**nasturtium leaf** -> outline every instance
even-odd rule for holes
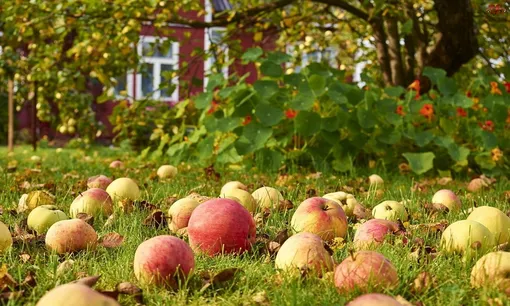
[[[309,85],[313,92],[316,97],[317,97],[323,94],[325,90],[326,86],[326,79],[322,76],[315,74],[311,76],[310,76],[308,82],[309,80]]]
[[[446,78],[446,71],[442,69],[430,67],[428,66],[426,67],[424,67],[423,72],[422,74],[430,79],[434,84],[438,84],[445,76]]]
[[[402,134],[401,136],[401,132],[395,129],[391,131],[386,131],[381,135],[378,138],[377,136],[377,140],[381,142],[386,144],[393,145],[400,141]]]
[[[261,73],[265,75],[265,76],[274,77],[278,77],[282,76],[283,72],[283,70],[281,66],[271,61],[267,60],[261,64],[260,69]]]
[[[259,95],[266,98],[273,96],[276,92],[278,92],[279,88],[278,84],[275,81],[271,80],[257,80],[253,85],[254,88],[258,95]]]
[[[284,114],[282,110],[278,108],[274,107],[269,104],[265,103],[260,103],[255,109],[255,115],[260,121],[264,126],[272,126],[278,124],[283,118]]]
[[[457,162],[461,162],[466,160],[470,153],[470,151],[467,147],[460,146],[455,143],[451,143],[448,147],[448,152],[452,159]]]
[[[337,116],[332,116],[334,117],[330,117],[322,118],[321,127],[321,129],[330,132],[336,131],[339,129],[340,125],[341,122],[339,117]]]
[[[417,146],[422,147],[423,147],[429,144],[435,137],[433,133],[429,130],[425,130],[425,131],[416,132],[414,135],[414,139]]]
[[[266,148],[256,152],[256,156],[257,164],[262,165],[263,165],[264,169],[267,170],[274,171],[278,170],[281,166],[283,161],[284,161],[284,156],[279,152]]]
[[[295,120],[296,129],[298,133],[304,136],[310,136],[316,133],[320,130],[321,126],[321,119],[320,115],[314,112],[302,111],[298,113],[298,114],[294,120]]]
[[[365,129],[369,129],[374,127],[375,126],[377,122],[375,116],[372,111],[367,110],[363,107],[358,107],[357,112],[357,116],[358,122],[361,127]]]
[[[263,51],[260,47],[256,47],[254,48],[250,48],[245,52],[244,53],[241,58],[244,63],[252,62],[256,61],[259,57],[263,55]]]
[[[475,156],[475,161],[481,168],[486,169],[493,169],[495,166],[496,168],[496,162],[492,159],[492,155],[491,152],[484,152]]]
[[[195,104],[195,107],[198,109],[203,109],[211,105],[213,97],[213,94],[210,92],[205,92],[196,96],[194,100]]]
[[[315,99],[316,98],[311,95],[300,92],[289,102],[289,107],[296,110],[310,110],[314,103]]]
[[[426,152],[422,153],[404,153],[402,154],[407,160],[412,171],[419,175],[425,173],[433,168],[433,161],[435,157],[435,154],[431,152]]]
[[[255,122],[253,122],[248,125],[244,127],[243,136],[252,143],[256,150],[257,149],[262,148],[267,141],[271,136],[273,132],[272,128],[263,126]]]

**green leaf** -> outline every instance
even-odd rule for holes
[[[259,47],[254,47],[256,48],[250,48],[243,54],[241,58],[244,63],[253,62],[257,60],[263,54],[263,50]]]
[[[450,144],[454,143],[454,141],[452,137],[448,136],[436,136],[434,140],[435,144],[439,146],[440,147],[447,149],[450,145]]]
[[[435,154],[431,152],[417,153],[412,153],[408,152],[402,154],[407,160],[412,171],[419,175],[425,173],[433,168],[433,161],[435,158]]]
[[[210,158],[213,154],[213,149],[215,137],[214,135],[210,135],[203,140],[198,143],[196,151],[198,152],[198,157],[199,155],[200,160],[206,160]]]
[[[265,103],[260,103],[255,109],[255,115],[260,121],[264,126],[272,126],[277,124],[282,120],[284,115],[282,110]]]
[[[339,172],[347,172],[352,170],[353,168],[353,162],[352,158],[348,155],[343,156],[332,161],[332,165],[333,169]]]
[[[271,136],[273,132],[272,128],[263,126],[255,122],[253,122],[248,125],[244,127],[243,135],[253,146],[256,150],[262,148],[267,141]]]
[[[400,140],[402,135],[401,134],[399,130],[394,129],[394,130],[387,132],[384,133],[377,138],[377,140],[383,143],[391,145],[398,143]]]
[[[475,161],[481,168],[490,170],[496,167],[496,163],[492,158],[492,154],[489,152],[484,152],[475,156]]]
[[[239,155],[234,146],[230,146],[229,148],[221,152],[217,157],[216,162],[220,164],[230,164],[237,163],[241,161],[242,161],[242,157]]]
[[[304,136],[310,136],[316,133],[320,130],[321,126],[321,119],[320,115],[314,112],[300,111],[295,119],[296,130],[300,134]]]
[[[498,146],[498,140],[496,136],[492,133],[488,131],[480,130],[479,134],[482,142],[483,147],[487,150],[493,149],[494,148]]]
[[[257,80],[253,85],[254,88],[258,95],[262,96],[260,97],[268,98],[274,95],[279,89],[279,87],[276,81],[270,80]]]
[[[226,149],[230,147],[230,145],[234,143],[235,142],[237,138],[235,135],[231,134],[227,134],[227,136],[222,138],[218,145],[218,151],[217,153],[219,154],[226,150]]]
[[[281,77],[283,74],[283,70],[281,66],[271,61],[264,61],[260,67],[260,69],[261,73],[267,76],[272,77]]]
[[[448,147],[448,152],[454,161],[459,162],[466,161],[470,153],[470,151],[468,148],[460,146],[454,143],[451,143]]]
[[[361,127],[365,129],[369,129],[374,127],[376,125],[377,121],[376,122],[375,116],[372,111],[369,111],[362,107],[358,107],[357,112],[357,116],[358,122]]]
[[[309,85],[313,92],[316,97],[317,97],[323,94],[325,90],[326,86],[326,79],[322,76],[313,74],[309,79]]]
[[[499,104],[495,104],[491,112],[491,116],[496,125],[500,124],[503,125],[508,115],[508,108],[510,104],[506,105]]]
[[[438,88],[441,93],[446,96],[452,95],[456,93],[458,89],[455,80],[451,78],[445,77],[440,80],[438,84]]]
[[[454,134],[457,130],[455,123],[455,122],[450,119],[443,117],[441,117],[439,121],[439,125],[444,132],[449,135],[450,135]]]
[[[228,132],[233,130],[237,127],[241,125],[241,119],[237,117],[228,117],[217,120],[216,126],[218,130],[219,131],[224,132]]]
[[[430,143],[434,138],[435,137],[433,133],[431,131],[427,130],[425,131],[423,131],[415,133],[414,138],[416,145],[420,146],[418,147],[423,147]]]
[[[343,93],[336,91],[328,90],[327,96],[335,103],[341,105],[347,104],[349,102],[347,98]]]
[[[402,25],[401,30],[402,34],[407,35],[412,33],[413,25],[413,19],[409,19],[404,23]]]
[[[210,92],[205,92],[196,96],[194,100],[195,104],[195,107],[198,109],[203,109],[211,105],[213,97],[213,94]]]
[[[429,66],[425,67],[422,74],[430,79],[434,84],[438,84],[440,80],[442,80],[445,76],[446,78],[446,71],[438,68],[428,67]]]
[[[333,132],[339,129],[340,125],[340,118],[337,116],[332,117],[322,118],[321,127],[321,129],[329,132]]]
[[[292,60],[292,56],[290,56],[290,55],[280,51],[273,51],[268,54],[268,60],[269,60],[279,65],[283,64]]]
[[[284,156],[280,153],[276,151],[265,148],[257,152],[256,157],[257,164],[258,164],[264,167],[264,170],[275,171],[276,171],[281,167],[282,163],[284,160]]]
[[[313,106],[315,99],[312,95],[306,94],[299,92],[289,104],[290,108],[297,110],[310,110]]]
[[[453,97],[453,101],[455,106],[464,108],[468,108],[474,105],[472,99],[469,98],[463,94],[459,93],[456,93]]]

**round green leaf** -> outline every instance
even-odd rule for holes
[[[283,72],[283,70],[281,66],[271,61],[265,60],[260,67],[260,69],[261,73],[267,76],[272,77],[278,77],[282,76]]]
[[[272,126],[278,124],[283,118],[283,112],[281,109],[277,108],[265,103],[260,103],[255,109],[255,114],[256,116],[264,126]]]
[[[435,157],[435,154],[431,152],[425,152],[423,153],[404,153],[402,154],[407,160],[412,171],[419,175],[424,173],[432,169],[433,167],[433,161]]]
[[[321,126],[321,119],[320,115],[314,112],[301,111],[295,118],[296,125],[296,129],[298,133],[304,136],[310,136],[316,133],[320,130]]]

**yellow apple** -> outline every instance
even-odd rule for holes
[[[242,183],[238,181],[229,181],[221,188],[220,195],[226,194],[228,190],[233,189],[241,189],[247,191],[249,191],[248,190],[247,186]]]
[[[456,211],[460,209],[461,207],[461,202],[460,200],[455,193],[450,190],[446,189],[443,189],[438,191],[434,194],[432,199],[432,203],[441,204],[445,206],[450,210],[448,211]]]
[[[284,199],[282,194],[277,189],[270,187],[265,186],[260,188],[256,190],[252,193],[253,198],[256,200],[259,207],[265,210],[270,209],[279,209],[283,208],[282,203]]]
[[[482,206],[474,209],[468,217],[467,220],[471,220],[476,221],[482,224],[488,228],[497,240],[498,244],[502,244],[510,241],[510,218],[505,213],[498,209],[494,207],[486,206]]]
[[[353,195],[345,192],[339,191],[340,192],[329,193],[321,197],[328,199],[333,200],[339,203],[344,211],[347,217],[352,217],[354,216],[353,211],[354,213],[354,209],[358,203],[358,202]]]
[[[11,247],[13,242],[11,234],[8,228],[4,223],[0,221],[0,252],[1,252],[5,251]]]
[[[372,214],[375,219],[381,219],[393,221],[397,221],[399,218],[403,222],[408,221],[408,215],[405,208],[404,203],[400,202],[388,200],[381,203],[375,206],[372,211]]]
[[[251,213],[255,212],[257,207],[257,203],[251,194],[245,190],[233,188],[234,189],[227,189],[222,195],[221,193],[221,197],[230,198],[236,198],[239,202],[242,205]]]
[[[121,201],[125,200],[132,201],[138,200],[140,196],[140,191],[138,186],[132,179],[123,177],[125,178],[119,178],[110,183],[106,189],[106,191],[110,196],[113,202],[113,203],[117,204]]]
[[[462,220],[453,223],[446,228],[442,235],[441,242],[441,247],[448,253],[458,253],[469,254],[478,248],[483,252],[489,249],[495,245],[495,240],[493,234],[485,226],[478,222],[470,220]]]
[[[37,302],[36,306],[113,306],[121,306],[118,302],[112,298],[106,296],[83,284],[74,283],[70,284],[59,285],[48,292]]]
[[[176,232],[179,230],[188,226],[189,219],[194,209],[200,205],[200,203],[194,199],[190,198],[183,198],[179,200],[172,204],[168,211],[168,214],[171,219],[169,223],[169,228],[172,232]]]
[[[510,252],[497,251],[499,252],[492,252],[485,255],[478,260],[471,272],[471,286],[477,288],[487,286],[491,286],[498,287],[503,290],[510,288]]]
[[[178,172],[178,170],[175,166],[169,165],[163,165],[159,167],[157,171],[157,174],[160,179],[168,179],[172,178],[176,176]]]

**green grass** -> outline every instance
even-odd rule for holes
[[[54,183],[57,206],[67,213],[75,195],[77,182],[94,175],[102,174],[112,177],[129,176],[139,182],[144,198],[166,211],[168,207],[163,200],[170,196],[185,197],[192,189],[203,195],[218,196],[221,185],[230,180],[239,180],[256,188],[261,183],[276,187],[277,175],[263,174],[262,170],[222,171],[220,181],[205,177],[203,169],[197,169],[179,164],[179,176],[171,182],[160,182],[149,178],[160,164],[138,161],[128,152],[106,148],[96,148],[87,152],[65,149],[59,153],[52,149],[40,149],[36,154],[44,159],[39,167],[29,159],[33,154],[29,147],[17,147],[14,156],[8,156],[5,148],[0,148],[0,179],[3,183],[0,193],[0,204],[4,211],[1,220],[12,228],[28,214],[12,215],[6,211],[16,208],[18,200],[25,191],[15,188],[15,177],[21,175],[25,169],[40,168],[41,172],[25,177],[31,184]],[[330,278],[321,279],[310,277],[303,280],[280,276],[274,266],[274,261],[262,252],[252,252],[240,256],[196,257],[196,272],[188,284],[176,292],[143,286],[146,305],[204,305],[254,305],[253,297],[264,292],[267,297],[267,305],[343,305],[360,293],[339,294]],[[27,291],[23,298],[8,301],[8,305],[33,305],[48,290],[58,285],[74,280],[79,272],[101,276],[96,288],[112,291],[117,283],[126,281],[138,284],[133,272],[132,263],[136,248],[143,241],[151,237],[170,233],[168,229],[154,229],[141,224],[149,212],[137,211],[119,216],[109,228],[103,228],[104,221],[95,220],[94,227],[100,236],[114,231],[125,237],[124,245],[115,249],[100,248],[95,251],[60,257],[49,252],[41,245],[31,244],[17,245],[10,250],[0,255],[1,263],[6,264],[9,272],[18,281],[22,281],[28,271],[34,271],[37,283],[36,287]],[[413,303],[421,302],[425,305],[485,305],[489,299],[498,298],[502,301],[506,300],[504,294],[492,289],[475,290],[470,288],[469,276],[476,259],[465,261],[456,256],[440,255],[429,264],[419,263],[409,258],[410,247],[398,243],[394,245],[386,244],[377,250],[390,259],[398,270],[401,285],[385,293],[395,296],[400,295]],[[370,189],[367,195],[354,190],[355,195],[368,209],[384,200],[397,200],[410,199],[411,224],[438,222],[441,218],[451,222],[467,218],[460,212],[434,218],[428,217],[421,204],[430,200],[434,192],[444,186],[432,185],[426,192],[413,192],[410,187],[415,183],[411,175],[387,174],[383,171],[372,170],[384,176],[386,184],[383,196],[375,198],[375,191]],[[365,183],[355,183],[356,179],[369,173],[366,169],[346,177],[324,174],[318,179],[308,178],[302,173],[283,187],[279,187],[296,206],[307,197],[307,190],[315,189],[318,195],[337,190],[338,186],[367,187]],[[510,205],[503,197],[503,191],[510,189],[510,184],[502,179],[490,190],[468,198],[464,182],[455,181],[447,187],[457,192],[463,201],[463,208],[486,205],[495,206],[506,212],[510,209]],[[240,268],[243,272],[218,288],[212,287],[201,291],[199,272],[208,271],[219,272],[225,268]],[[265,233],[272,237],[282,229],[287,228],[294,209],[283,213],[273,213],[262,227],[257,228],[257,234]],[[410,289],[416,275],[424,270],[435,277],[436,285],[425,292],[415,295]],[[351,224],[345,246],[335,248],[334,258],[338,263],[348,256],[355,230]],[[76,260],[71,269],[58,277],[55,273],[57,266],[66,259]],[[439,236],[419,232],[412,237],[423,237],[429,246],[439,247]],[[125,160],[126,170],[113,170],[108,168],[108,163],[115,159]],[[13,160],[18,160],[17,172],[7,173],[7,163]],[[123,305],[134,305],[131,297],[122,296],[120,300]],[[25,263],[18,257],[25,252],[32,257]],[[84,156],[90,156],[89,162]]]

